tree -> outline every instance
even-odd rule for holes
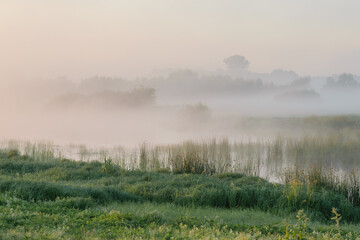
[[[233,55],[235,56],[231,56],[225,59],[224,58],[224,62],[229,70],[244,70],[249,66],[249,62],[244,56],[238,55]]]
[[[338,85],[342,87],[357,87],[359,84],[354,78],[352,74],[348,74],[344,73],[340,75],[338,79]]]
[[[324,87],[330,89],[355,89],[359,87],[360,87],[360,83],[359,82],[355,80],[354,76],[352,74],[348,74],[344,73],[340,75],[339,75],[337,80],[336,80],[332,78],[328,78]]]

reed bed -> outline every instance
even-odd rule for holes
[[[308,185],[327,188],[343,194],[356,206],[360,206],[360,176],[359,172],[360,160],[360,138],[352,138],[339,134],[308,136],[292,137],[280,135],[272,139],[249,139],[236,142],[226,138],[209,140],[200,142],[188,141],[176,144],[164,145],[155,145],[144,143],[135,148],[129,149],[118,146],[111,148],[104,148],[94,149],[88,148],[84,145],[69,145],[64,147],[58,146],[49,141],[35,142],[36,143],[11,140],[1,142],[1,148],[9,150],[16,150],[23,154],[40,161],[46,161],[57,158],[69,158],[84,161],[90,161],[94,160],[103,162],[109,160],[123,169],[160,172],[204,174],[209,175],[225,173],[238,173],[250,176],[257,176],[265,178],[273,182],[288,184],[298,183],[302,186]]]

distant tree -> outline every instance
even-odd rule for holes
[[[325,88],[332,88],[336,86],[336,82],[332,77],[328,77],[326,80]]]
[[[270,74],[271,77],[274,82],[278,84],[290,84],[290,82],[295,80],[298,79],[299,79],[299,75],[295,72],[293,71],[289,71],[281,69],[274,69]]]
[[[157,91],[153,88],[143,87],[142,85],[142,87],[134,89],[133,91],[129,93],[129,97],[131,100],[131,105],[141,106],[141,105],[145,106],[146,105],[154,105],[155,103],[156,97],[155,92]]]
[[[338,81],[338,85],[345,87],[351,87],[358,86],[359,84],[354,78],[352,74],[348,74],[344,73],[340,75]]]
[[[290,85],[293,87],[304,87],[309,86],[310,82],[311,82],[311,78],[309,77],[302,77],[300,78],[299,78],[291,82]]]
[[[317,101],[321,99],[321,98],[320,94],[313,90],[308,90],[302,89],[304,90],[296,90],[288,91],[276,96],[275,97],[276,100],[287,101]]]
[[[134,83],[130,81],[126,80],[122,78],[117,78],[102,76],[96,76],[81,81],[78,86],[78,90],[83,93],[91,93],[103,91],[107,91],[128,90],[134,87]]]
[[[64,95],[57,97],[51,102],[51,106],[61,107],[64,109],[79,108],[108,109],[112,109],[128,107],[144,107],[156,105],[155,104],[156,99],[155,88],[141,87],[135,89],[131,91],[111,91],[107,90],[93,93],[88,95],[76,94],[70,94]]]
[[[208,106],[205,105],[200,102],[199,103],[191,105],[186,105],[183,114],[184,112],[184,116],[189,120],[199,122],[199,121],[201,122],[209,120],[211,116],[211,112]]]
[[[349,89],[356,88],[360,87],[360,83],[359,82],[355,80],[354,76],[351,74],[344,73],[340,75],[339,75],[337,80],[331,77],[327,78],[327,79],[326,83],[324,87],[328,89]]]
[[[180,70],[173,72],[172,71],[169,75],[169,79],[177,80],[190,79],[194,79],[198,78],[198,74],[195,72],[191,70],[187,69],[182,69],[184,70]]]
[[[233,70],[246,70],[249,65],[249,61],[243,56],[239,55],[233,55],[235,56],[231,56],[225,59],[224,58],[224,63],[225,63],[228,69]]]

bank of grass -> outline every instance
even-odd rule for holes
[[[354,240],[359,233],[360,209],[354,205],[343,195],[322,187],[308,186],[295,182],[288,185],[274,184],[260,178],[233,173],[223,173],[210,176],[203,174],[176,174],[163,170],[157,172],[135,171],[124,170],[110,161],[101,162],[78,162],[67,160],[50,158],[45,161],[40,161],[21,155],[15,151],[0,152],[0,239],[29,237],[34,238],[86,238],[101,239],[116,238],[120,239],[141,237],[157,239],[161,238],[168,239],[173,236],[188,239],[218,238],[222,239],[260,237],[275,238],[294,238],[300,234],[321,238],[347,237]],[[333,206],[342,215],[340,235],[335,235],[338,233],[333,220]],[[309,221],[304,227],[304,222],[308,217]],[[302,215],[297,219],[300,210]]]
[[[335,221],[327,224],[311,221],[305,221],[307,216],[300,213],[282,217],[256,210],[246,209],[227,209],[203,207],[183,207],[169,203],[163,204],[144,202],[146,203],[136,203],[132,202],[88,205],[83,203],[90,199],[78,198],[58,198],[54,201],[42,201],[36,202],[21,200],[8,193],[0,194],[1,203],[0,208],[0,239],[306,239],[310,238],[319,239],[357,239],[360,235],[359,225],[340,223],[340,235]]]

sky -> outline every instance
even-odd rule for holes
[[[297,71],[301,75],[322,75],[327,76],[337,73],[349,72],[360,75],[360,1],[356,0],[198,0],[120,0],[0,0],[0,82],[5,79],[67,76],[71,78],[83,78],[95,75],[134,77],[145,76],[154,69],[169,68],[187,68],[201,70],[214,70],[224,68],[223,59],[234,54],[243,55],[250,61],[250,71],[269,72],[277,68]]]

